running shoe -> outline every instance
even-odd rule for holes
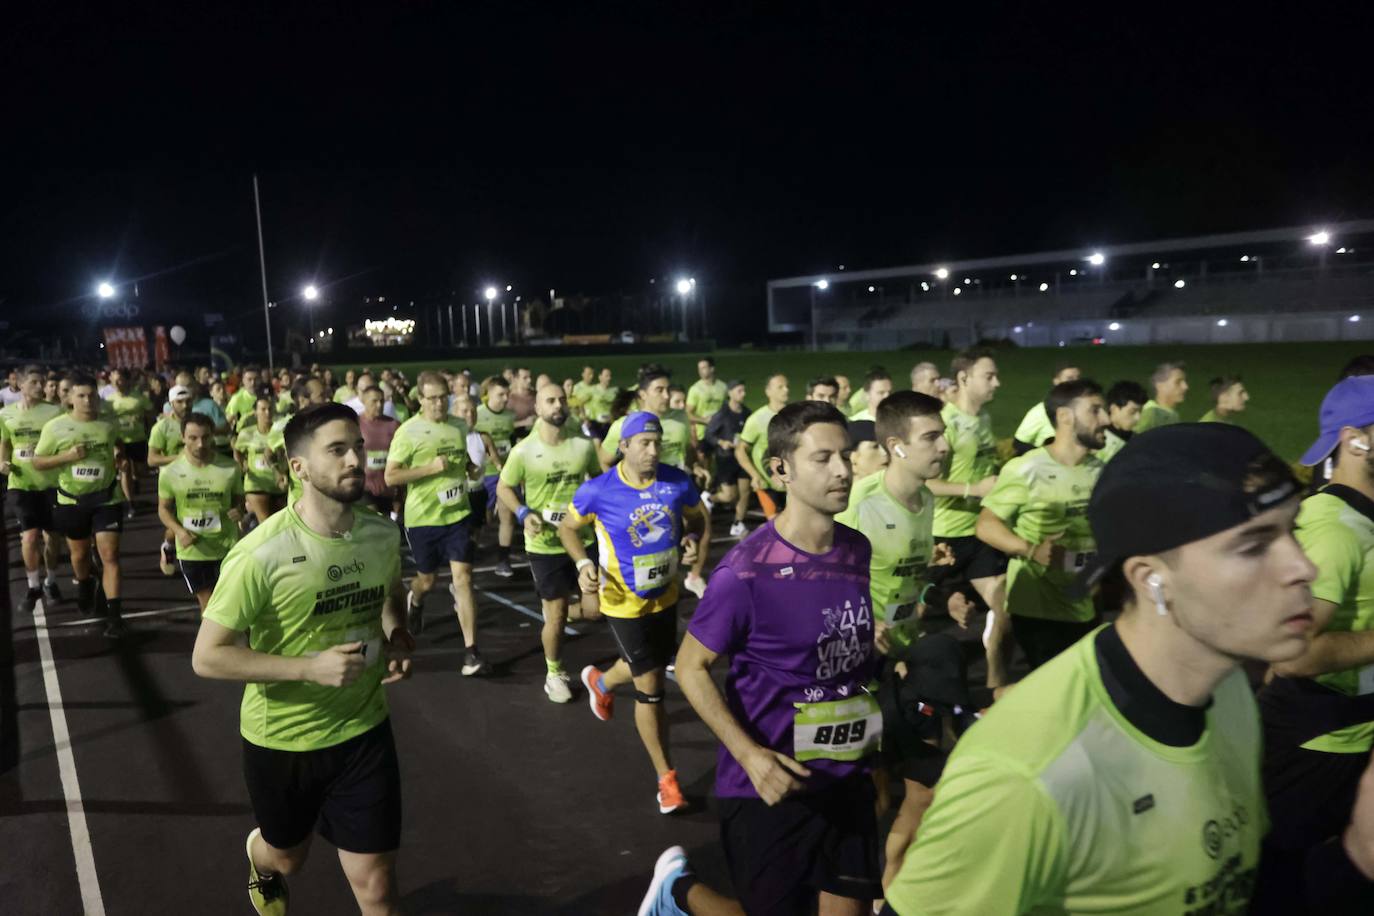
[[[46,581],[42,587],[45,600],[50,604],[54,604],[62,601],[62,596],[57,582],[54,578]]]
[[[412,597],[408,592],[407,603],[407,628],[413,635],[422,633],[424,626],[423,604],[416,604],[412,601]]]
[[[706,589],[706,582],[703,577],[694,573],[688,573],[684,578],[684,587],[696,597],[700,599],[703,597]]]
[[[660,814],[672,814],[687,807],[687,802],[682,793],[678,783],[676,771],[670,770],[659,778],[657,798]]]
[[[544,687],[545,693],[552,702],[563,704],[569,703],[573,697],[570,687],[570,676],[565,672],[547,673]]]
[[[117,616],[108,618],[103,630],[103,634],[105,638],[114,639],[119,639],[125,636],[127,632],[127,626],[121,617]]]
[[[175,549],[172,544],[164,541],[161,546],[160,551],[160,569],[164,576],[173,576],[177,572]]]
[[[493,571],[495,575],[505,578],[510,578],[514,575],[513,570],[508,560],[499,560]]]
[[[280,875],[273,875],[265,878],[259,875],[251,856],[251,847],[254,836],[260,834],[260,828],[255,828],[248,836],[246,847],[250,866],[248,889],[251,904],[260,916],[286,916],[289,904],[289,890],[284,878]]]
[[[44,597],[44,593],[41,587],[28,588],[25,596],[20,605],[20,609],[22,613],[32,614],[36,607],[37,602]]]
[[[708,515],[714,510],[714,504],[712,499],[708,494],[702,493],[701,496],[701,500],[705,508]]]
[[[478,649],[474,647],[465,650],[464,661],[461,670],[462,676],[484,675],[490,673],[490,667],[482,657]]]
[[[729,530],[729,536],[733,538],[742,538],[747,535],[748,529],[743,521],[736,521],[731,526]]]
[[[614,707],[614,695],[605,689],[602,672],[594,666],[586,666],[581,673],[581,680],[587,690],[590,708],[594,715],[602,721],[608,721],[613,717]]]
[[[672,893],[673,887],[677,879],[690,872],[685,851],[682,846],[674,846],[665,850],[657,859],[651,883],[637,912],[637,916],[689,916],[677,904]]]

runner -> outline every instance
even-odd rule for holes
[[[202,414],[191,413],[183,420],[182,433],[184,447],[179,457],[160,471],[158,478],[158,514],[164,525],[173,532],[176,540],[176,555],[184,580],[204,613],[220,574],[221,563],[238,539],[243,514],[244,478],[237,465],[229,458],[216,454],[214,446],[214,420]]]
[[[835,407],[839,385],[833,377],[823,376],[808,380],[806,391],[806,400],[830,404]]]
[[[1000,386],[997,366],[989,350],[965,350],[951,361],[951,376],[956,387],[942,410],[950,452],[942,478],[926,482],[928,487],[937,496],[933,530],[936,540],[949,543],[956,562],[940,569],[937,579],[943,584],[966,579],[989,609],[983,639],[987,655],[987,685],[996,689],[1009,683],[1010,623],[1004,612],[1006,585],[1007,558],[975,537],[975,530],[982,499],[991,491],[997,480],[998,457],[996,440],[986,408]]]
[[[1258,872],[1284,868],[1308,878],[1310,912],[1369,912],[1374,862],[1374,769],[1342,843],[1326,844],[1304,862],[1260,862],[1260,842],[1266,820],[1259,768],[1261,734],[1254,700],[1241,665],[1248,658],[1270,663],[1292,660],[1306,649],[1312,624],[1309,586],[1316,572],[1291,535],[1299,488],[1287,466],[1247,431],[1223,425],[1190,425],[1158,430],[1136,438],[1107,466],[1090,502],[1089,518],[1101,552],[1082,581],[1088,585],[1109,574],[1125,581],[1126,602],[1119,620],[1084,639],[1007,693],[955,747],[917,838],[886,898],[896,914],[1138,913],[1244,913]]]
[[[638,386],[638,406],[632,410],[649,412],[658,418],[661,429],[661,448],[660,463],[686,471],[690,470],[689,461],[691,435],[687,423],[671,415],[670,400],[670,374],[664,367],[651,363],[640,371]],[[614,421],[598,448],[602,469],[610,469],[620,451],[621,429],[632,413]]]
[[[1105,446],[1096,453],[1099,460],[1105,463],[1115,456],[1133,435],[1137,427],[1143,406],[1148,400],[1144,387],[1133,381],[1123,380],[1115,383],[1107,393],[1106,397],[1109,421],[1109,425],[1105,433]]]
[[[384,415],[383,410],[385,401],[384,394],[379,387],[374,386],[361,391],[359,395],[363,408],[359,421],[366,449],[366,492],[364,503],[383,515],[397,521],[402,496],[397,489],[388,485],[384,479],[390,446],[400,425],[396,420]]]
[[[1233,375],[1213,378],[1209,384],[1213,407],[1200,418],[1198,422],[1210,422],[1237,423],[1237,416],[1245,410],[1250,397],[1241,377]]]
[[[513,411],[508,408],[510,385],[502,376],[493,376],[482,382],[481,393],[482,403],[478,406],[476,430],[487,435],[493,446],[487,453],[487,462],[482,471],[482,482],[484,487],[488,512],[495,513],[498,523],[498,542],[495,574],[508,579],[514,574],[510,566],[510,555],[514,532],[514,515],[497,499],[496,490],[502,465],[513,444],[516,421]]]
[[[1143,406],[1140,420],[1134,432],[1141,433],[1157,427],[1180,422],[1178,408],[1185,399],[1188,387],[1184,362],[1179,361],[1161,363],[1150,376],[1155,396]]]
[[[215,424],[214,440],[217,453],[232,457],[231,431],[224,410],[227,405],[227,393],[223,382],[217,379],[201,384],[198,373],[197,388],[202,396],[192,402],[191,408],[192,412],[200,413],[210,418]]]
[[[437,570],[446,562],[451,572],[455,610],[466,647],[461,672],[465,676],[485,674],[490,670],[478,649],[475,600],[471,578],[474,547],[466,482],[479,472],[468,460],[466,424],[446,414],[447,387],[438,373],[426,372],[420,376],[421,412],[396,430],[388,455],[384,478],[386,485],[407,488],[405,508],[406,535],[417,568],[406,606],[414,632],[423,630],[423,598],[434,586]]]
[[[60,558],[60,549],[52,516],[53,482],[50,476],[34,469],[33,460],[42,429],[47,422],[62,414],[62,409],[41,399],[44,382],[42,371],[38,366],[29,366],[18,372],[22,399],[0,408],[0,474],[7,477],[6,502],[21,531],[21,553],[26,575],[27,591],[19,609],[25,613],[33,613],[39,599],[46,599],[45,607],[61,600],[56,574]],[[47,575],[40,579],[40,560]]]
[[[225,560],[219,584],[202,619],[191,662],[200,677],[246,682],[241,709],[244,773],[257,827],[248,834],[249,898],[258,914],[286,915],[290,898],[285,878],[304,867],[314,829],[339,850],[340,864],[364,915],[400,913],[395,866],[401,833],[400,775],[383,686],[407,677],[414,643],[401,616],[400,560],[396,528],[390,520],[352,508],[364,493],[364,447],[355,414],[344,405],[330,404],[301,411],[286,427],[287,452],[295,474],[303,481],[302,497],[239,542]]]
[[[888,456],[876,433],[875,420],[877,408],[893,391],[892,377],[881,367],[875,367],[866,376],[863,391],[863,407],[849,416],[850,432],[853,451],[852,465],[856,481],[879,471],[888,465]]]
[[[785,489],[767,474],[768,428],[771,420],[788,402],[789,389],[787,376],[775,372],[767,378],[765,390],[766,404],[750,414],[738,439],[735,453],[738,464],[749,478],[753,489],[767,518],[771,519],[785,503]]]
[[[911,390],[938,398],[940,397],[940,370],[933,362],[923,361],[915,365],[911,371]]]
[[[241,369],[239,387],[229,399],[225,409],[226,418],[231,429],[236,431],[251,424],[254,411],[254,405],[261,380],[261,371],[257,366],[249,365]],[[323,386],[321,382],[321,392],[323,395]]]
[[[234,440],[234,456],[242,472],[246,506],[260,524],[286,505],[286,474],[284,470],[284,451],[276,440],[288,418],[273,418],[274,397],[268,388],[260,390],[254,404],[254,423],[238,432]]]
[[[727,385],[717,378],[715,360],[710,356],[700,358],[697,362],[698,380],[692,384],[686,395],[686,405],[689,419],[694,425],[694,432],[698,440],[703,439],[710,420],[723,406],[727,397]]]
[[[874,790],[867,766],[882,737],[879,705],[867,688],[877,671],[869,576],[870,548],[864,536],[834,521],[848,500],[851,483],[845,418],[834,406],[806,401],[784,407],[769,426],[769,469],[790,492],[785,510],[733,548],[717,566],[677,656],[677,677],[689,702],[720,741],[715,782],[724,855],[744,913],[867,914],[880,891]],[[680,868],[659,883],[660,912],[732,912]],[[723,694],[712,678],[709,667],[721,656],[731,657]]]
[[[847,416],[852,412],[849,408],[849,403],[852,397],[852,387],[848,376],[836,373],[835,377],[838,387],[836,397],[836,405],[839,410]]]
[[[59,394],[60,384],[60,377],[55,373],[50,371],[44,381],[43,390],[43,400],[47,403],[55,405],[62,409],[62,399]]]
[[[749,501],[749,476],[739,465],[736,452],[739,439],[749,414],[744,402],[747,392],[745,384],[738,379],[727,383],[727,402],[712,417],[706,428],[704,443],[714,456],[715,477],[718,499],[721,504],[734,504],[734,520],[728,533],[731,538],[741,538],[748,532],[745,523]]]
[[[1374,376],[1340,381],[1322,401],[1320,437],[1302,457],[1303,465],[1319,465],[1331,455],[1336,459],[1331,483],[1303,501],[1297,518],[1296,539],[1319,572],[1312,584],[1314,637],[1303,655],[1273,665],[1274,675],[1258,696],[1264,730],[1264,776],[1271,828],[1264,850],[1276,860],[1301,860],[1313,848],[1338,836],[1344,826],[1374,742],[1374,456]],[[1270,912],[1299,912],[1301,902],[1292,898],[1291,868],[1260,875],[1261,898],[1271,898]]]
[[[70,375],[70,413],[50,419],[41,430],[31,467],[38,472],[55,471],[56,500],[52,519],[54,527],[65,535],[78,590],[77,605],[85,613],[102,610],[106,619],[105,636],[115,638],[123,635],[119,542],[123,527],[122,494],[117,482],[116,465],[123,456],[114,422],[100,418],[95,379],[87,374]],[[100,558],[103,588],[99,596],[92,568],[91,539]],[[104,597],[103,609],[98,606],[98,597]]]
[[[355,369],[350,368],[345,371],[343,383],[334,391],[332,399],[335,403],[346,403],[361,393],[356,387],[358,378]]]
[[[526,550],[544,618],[541,636],[546,663],[545,693],[553,703],[568,703],[572,698],[570,676],[565,672],[561,658],[563,630],[567,620],[569,597],[577,592],[578,571],[561,543],[557,530],[579,485],[601,472],[592,441],[567,434],[565,425],[569,416],[565,393],[559,385],[549,384],[539,390],[535,407],[539,418],[531,434],[515,445],[504,463],[497,488],[498,498],[523,526]],[[596,554],[587,551],[594,562]]]
[[[1007,576],[1005,608],[1011,616],[1013,634],[1033,671],[1097,627],[1097,615],[1091,596],[1071,597],[1066,593],[1077,575],[1093,557],[1094,543],[1086,512],[1091,492],[1104,465],[1092,452],[1103,447],[1108,420],[1101,388],[1090,379],[1080,379],[1055,385],[1046,400],[1046,413],[1056,419],[1052,442],[1010,461],[1001,470],[995,487],[983,500],[976,526],[976,537],[1011,560]]]
[[[1013,446],[1015,454],[1019,456],[1033,449],[1043,446],[1054,434],[1054,423],[1046,413],[1045,400],[1040,400],[1028,410],[1013,436]],[[1071,363],[1061,363],[1056,369],[1051,382],[1051,388],[1065,382],[1078,380],[1082,374],[1080,368]]]
[[[148,465],[159,470],[177,459],[183,449],[182,432],[182,423],[190,411],[191,394],[188,388],[178,384],[168,391],[168,402],[171,407],[171,412],[160,417],[153,427],[148,438]],[[160,550],[159,562],[162,573],[168,577],[177,573],[175,535],[172,529],[166,528]]]
[[[660,418],[644,410],[626,418],[618,445],[624,457],[615,467],[578,486],[567,515],[559,525],[559,538],[578,570],[581,590],[600,593],[600,606],[622,655],[605,673],[590,665],[580,672],[593,713],[604,722],[613,716],[615,688],[633,681],[636,728],[658,777],[658,811],[667,815],[686,807],[669,753],[669,725],[663,707],[665,671],[677,648],[678,552],[681,540],[689,544],[684,560],[692,565],[688,579],[700,578],[708,553],[709,522],[691,478],[682,470],[658,462],[663,434]],[[592,561],[584,548],[580,528],[594,526],[600,558]]]
[[[535,396],[530,370],[525,367],[517,367],[512,373],[508,403],[508,408],[514,419],[514,428],[520,431],[517,435],[522,438],[533,425],[535,418]],[[494,494],[489,494],[494,501]]]
[[[7,406],[20,402],[23,398],[23,394],[21,382],[21,372],[17,369],[10,369],[7,374],[7,382],[6,387],[0,390],[0,406]]]
[[[611,410],[616,397],[621,390],[612,384],[613,375],[610,368],[602,368],[599,373],[597,383],[588,392],[585,411],[593,439],[599,441],[604,438],[612,421]]]
[[[141,471],[147,469],[149,428],[156,415],[154,405],[145,394],[133,386],[128,370],[116,368],[111,373],[112,394],[106,401],[116,420],[118,439],[123,447],[125,459],[119,469],[120,482],[125,499],[128,519],[134,516],[133,501],[137,492],[137,482]]]
[[[595,417],[589,415],[588,408],[592,395],[592,390],[595,386],[595,370],[590,364],[582,367],[580,378],[573,386],[569,401],[570,406],[574,409],[575,415],[587,422],[594,421]]]

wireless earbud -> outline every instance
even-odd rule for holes
[[[1161,616],[1167,616],[1168,612],[1167,603],[1162,588],[1163,582],[1158,574],[1152,573],[1146,578],[1146,583],[1150,591],[1157,613]]]
[[[1369,452],[1371,449],[1369,442],[1364,440],[1351,440],[1351,447],[1359,450],[1363,452]]]
[[[894,447],[894,451],[897,456],[898,457],[903,459],[907,458],[907,455],[902,447],[899,445]]]

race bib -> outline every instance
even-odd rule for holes
[[[678,553],[674,549],[666,551],[633,557],[634,579],[634,591],[639,592],[653,591],[666,587],[676,574]]]
[[[183,517],[182,522],[183,527],[196,534],[212,534],[217,533],[222,529],[219,514],[216,510],[205,510]]]
[[[272,466],[265,453],[259,453],[254,458],[252,462],[252,466],[254,470],[262,472],[268,472],[272,470]]]
[[[135,414],[123,414],[118,416],[118,423],[121,430],[128,432],[135,432],[139,427],[140,416]]]
[[[1095,555],[1095,551],[1073,551],[1065,550],[1063,555],[1062,570],[1068,573],[1076,574],[1082,571],[1087,564],[1091,562]]]
[[[72,478],[79,482],[94,483],[101,481],[106,476],[106,469],[104,465],[98,464],[75,464],[71,466]]]
[[[33,459],[35,452],[34,446],[30,445],[28,446],[18,446],[14,453],[14,460],[19,461],[30,461]]]
[[[437,496],[439,504],[445,506],[453,505],[466,498],[466,487],[461,483],[457,483],[439,490]]]
[[[388,451],[368,451],[366,455],[366,469],[370,471],[384,470],[387,462]]]
[[[498,455],[504,458],[509,452],[512,446],[511,442],[507,441],[495,441],[496,450]]]
[[[566,509],[556,510],[546,508],[541,510],[540,514],[544,521],[552,525],[558,525],[567,517],[568,513]]]
[[[357,628],[344,633],[343,643],[358,642],[363,642],[361,652],[368,668],[379,663],[383,655],[382,638],[372,635],[374,631],[370,628]]]
[[[877,700],[866,691],[855,696],[840,700],[817,703],[797,703],[793,726],[794,758],[801,762],[818,759],[855,761],[879,749],[882,732],[882,716]]]

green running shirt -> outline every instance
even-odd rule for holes
[[[748,450],[751,461],[759,475],[765,482],[766,489],[777,491],[778,487],[774,485],[766,463],[768,443],[767,434],[768,425],[777,412],[765,405],[751,413],[746,420],[739,437]]]
[[[526,539],[526,551],[543,555],[558,555],[566,553],[558,534],[558,525],[566,515],[573,496],[582,482],[602,473],[594,444],[588,439],[566,435],[555,447],[545,444],[539,436],[538,426],[544,422],[539,419],[530,434],[513,447],[500,474],[500,482],[511,488],[524,487],[525,505],[543,519],[543,528],[538,536]],[[596,537],[591,525],[580,530],[586,543],[590,543]]]
[[[514,434],[514,412],[508,409],[498,413],[489,409],[484,403],[477,407],[476,431],[487,434],[491,439],[496,450],[496,454],[504,460],[511,450]],[[489,455],[483,469],[483,476],[499,475],[500,469]]]
[[[1014,434],[1014,439],[1038,448],[1055,436],[1054,426],[1050,422],[1043,401],[1031,407],[1027,412]]]
[[[872,606],[878,619],[891,624],[898,608],[916,603],[926,583],[927,570],[933,551],[934,496],[924,486],[920,493],[921,511],[913,512],[894,498],[885,487],[886,469],[854,482],[847,508],[835,520],[863,533],[871,544],[870,583]]]
[[[589,420],[596,422],[607,422],[615,399],[620,389],[616,386],[603,386],[598,383],[589,387],[587,391],[584,406],[585,413]]]
[[[106,401],[116,420],[118,437],[121,443],[134,443],[147,441],[148,437],[147,417],[154,409],[150,399],[143,392],[135,390],[123,396],[117,391]]]
[[[998,461],[997,444],[993,433],[989,414],[984,410],[976,416],[967,415],[953,403],[946,403],[940,413],[946,424],[946,438],[951,449],[945,463],[943,480],[957,484],[975,484],[996,472]],[[981,502],[978,497],[937,496],[934,519],[934,535],[940,539],[973,535]]]
[[[725,382],[718,379],[710,382],[699,379],[687,390],[686,401],[689,412],[708,421],[724,404],[727,394]],[[697,424],[696,433],[698,440],[704,436],[705,424]]]
[[[30,408],[25,408],[22,400],[0,408],[0,439],[11,444],[10,458],[12,467],[8,479],[8,489],[27,491],[40,491],[53,487],[53,472],[38,472],[32,468],[32,460],[44,425],[64,413],[57,405],[41,402]]]
[[[686,455],[689,443],[689,435],[686,423],[670,415],[658,418],[662,429],[662,438],[660,454],[660,463],[686,470]],[[620,434],[625,418],[621,417],[614,421],[602,442],[602,450],[613,456],[617,454],[621,438]]]
[[[176,456],[181,453],[183,446],[181,425],[182,421],[173,415],[164,415],[158,419],[148,437],[149,447],[158,449],[165,456]]]
[[[238,525],[228,518],[228,512],[242,504],[244,491],[243,476],[232,459],[217,454],[203,467],[194,466],[184,453],[171,464],[163,467],[158,476],[158,497],[174,501],[174,514],[183,527],[198,535],[189,548],[176,543],[176,554],[179,559],[195,561],[223,560],[238,539]]]
[[[86,456],[81,460],[63,465],[56,471],[57,505],[75,505],[78,497],[107,492],[109,496],[101,505],[122,504],[124,497],[116,479],[115,456],[117,433],[113,421],[104,419],[78,421],[68,413],[52,418],[42,429],[35,451],[35,455],[52,456],[68,451],[79,443],[86,447]]]
[[[399,588],[400,567],[399,540],[395,523],[375,513],[356,511],[348,537],[324,538],[305,526],[292,505],[272,515],[233,547],[225,561],[204,617],[237,632],[248,631],[251,650],[279,656],[296,657],[316,654],[334,645],[362,641],[368,665],[359,679],[347,687],[328,687],[308,682],[246,683],[240,713],[242,737],[259,747],[298,752],[331,747],[367,731],[387,718],[387,701],[381,683],[384,674],[382,608],[394,590]]]
[[[1065,550],[1060,565],[1045,566],[1017,556],[1009,559],[1006,607],[1011,614],[1060,621],[1090,622],[1095,616],[1091,595],[1074,601],[1064,593],[1092,557],[1095,543],[1087,516],[1088,500],[1104,465],[1090,454],[1072,468],[1058,463],[1045,448],[1037,448],[1005,464],[992,491],[981,504],[1004,521],[1017,535],[1032,544],[1039,544],[1050,536],[1063,533],[1057,544]]]
[[[1260,728],[1255,701],[1243,672],[1235,671],[1215,689],[1201,740],[1188,747],[1165,746],[1140,732],[1117,710],[1104,688],[1092,638],[1084,638],[1021,682],[959,740],[935,789],[934,801],[885,899],[900,916],[1013,916],[1017,914],[1111,914],[1115,916],[1184,916],[1188,914],[1241,914],[1247,911],[1268,819],[1260,779]]]
[[[276,474],[276,455],[278,446],[274,442],[274,431],[272,427],[264,434],[255,424],[239,432],[235,441],[235,449],[244,456],[244,489],[248,492],[276,495],[283,493],[283,488],[278,484]]]
[[[1110,460],[1126,445],[1127,440],[1120,437],[1109,428],[1105,433],[1106,444],[1095,453],[1098,459],[1104,464]]]
[[[1180,422],[1180,417],[1176,411],[1162,406],[1150,398],[1142,408],[1141,415],[1134,432],[1137,435],[1150,429]]]
[[[405,508],[405,521],[408,528],[450,525],[461,521],[470,514],[467,484],[467,469],[469,462],[466,442],[468,430],[462,420],[449,416],[441,423],[432,422],[420,415],[408,420],[397,428],[389,450],[388,463],[407,469],[422,466],[443,455],[445,461],[445,471],[407,484]]]
[[[1336,610],[1324,630],[1332,632],[1363,632],[1374,628],[1374,505],[1355,491],[1330,485],[1303,501],[1297,520],[1295,536],[1309,558],[1318,567],[1318,576],[1311,586],[1313,597],[1336,605]],[[1302,745],[1306,749],[1331,753],[1368,753],[1374,745],[1374,721],[1341,729],[1318,737]],[[1319,675],[1314,680],[1332,690],[1348,696],[1365,696],[1374,693],[1374,664],[1363,667]]]

